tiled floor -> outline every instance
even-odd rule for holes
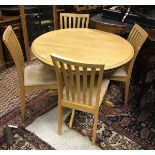
[[[89,137],[85,137],[70,129],[63,123],[62,131],[62,135],[61,136],[57,135],[57,107],[47,113],[39,117],[30,125],[25,129],[27,129],[32,132],[34,133],[49,144],[56,149],[61,150],[61,149],[74,150],[96,150],[101,149],[96,146],[92,146],[91,143],[91,141],[87,138]],[[66,118],[66,117],[70,111],[69,112],[68,110],[64,112],[64,117],[62,118]]]

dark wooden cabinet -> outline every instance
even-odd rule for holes
[[[19,41],[23,52],[24,58],[26,61],[26,55],[24,43],[22,28],[21,20],[20,17],[15,17],[17,18],[13,18],[8,20],[0,21],[0,35],[2,36],[7,26],[10,25],[13,27],[14,31],[15,32],[17,37]],[[8,50],[2,41],[1,41],[1,45],[3,50],[3,54],[4,60],[6,64],[6,67],[12,66],[14,63],[10,54]],[[0,39],[2,40],[2,38]]]
[[[33,6],[24,6],[24,11],[26,23],[28,36],[29,44],[30,46],[34,39],[38,37],[44,33],[49,32],[47,31],[52,31],[54,26],[53,19],[53,7],[49,5],[40,6],[37,5]]]
[[[19,6],[8,6],[10,7],[5,6],[1,6],[0,11],[1,12],[0,15],[1,15],[0,20],[0,37],[1,35],[0,42],[0,59],[1,63],[0,63],[2,67],[1,66],[1,70],[5,67],[9,67],[13,65],[14,65],[13,59],[12,58],[8,50],[4,44],[2,40],[2,37],[5,30],[8,25],[11,25],[13,27],[14,31],[16,34],[21,46],[23,53],[25,61],[26,59],[26,55],[25,44],[23,35],[23,31],[21,19]]]

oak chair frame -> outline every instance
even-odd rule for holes
[[[60,29],[73,28],[88,28],[89,20],[89,14],[82,14],[66,13],[60,13]]]
[[[57,55],[55,54],[51,54],[51,56],[53,63],[54,64],[57,78],[58,86],[58,134],[61,135],[62,125],[62,108],[65,107],[73,109],[70,121],[69,127],[72,128],[73,118],[74,120],[75,110],[77,110],[82,111],[94,114],[94,122],[93,129],[92,144],[95,144],[96,138],[96,133],[98,117],[99,109],[99,104],[101,89],[101,85],[103,80],[104,66],[105,65],[95,64],[86,64],[72,61],[65,58]],[[97,79],[97,86],[96,101],[95,105],[93,105],[92,100],[95,77],[96,73],[98,74]],[[88,75],[90,78],[89,93],[86,93],[88,81]],[[103,98],[103,102],[104,104],[105,100],[106,92]],[[65,84],[65,93],[64,95],[63,87]],[[82,85],[80,85],[80,80],[82,83]],[[82,94],[81,91],[81,87],[82,89]],[[90,100],[86,100],[86,98],[88,99]],[[83,99],[82,101],[80,100]]]
[[[16,68],[19,80],[20,93],[21,103],[21,113],[22,119],[24,118],[25,114],[25,98],[26,92],[34,91],[44,89],[57,89],[57,83],[53,84],[44,85],[26,86],[24,86],[24,60],[22,50],[19,42],[11,26],[8,26],[3,34],[3,40],[6,46],[10,52],[11,55],[15,63]]]
[[[127,76],[126,77],[118,76],[111,76],[110,75],[109,80],[120,81],[125,83],[125,105],[129,104],[128,103],[128,96],[129,92],[130,82],[132,71],[134,64],[134,63],[139,52],[141,48],[148,36],[147,32],[137,24],[135,24],[132,29],[127,39],[128,42],[130,42],[134,49],[134,55],[130,62],[125,65],[125,68],[127,72]]]

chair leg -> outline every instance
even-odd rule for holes
[[[69,128],[72,128],[74,118],[75,114],[75,109],[72,110],[71,120],[70,118]]]
[[[58,133],[57,131],[58,135],[61,135],[62,129],[62,106],[60,105],[58,105]]]
[[[103,101],[102,102],[104,106],[106,104],[107,96],[107,92],[106,90],[104,97],[103,96]]]
[[[127,106],[128,102],[129,90],[130,82],[127,81],[125,84],[125,106]]]
[[[22,121],[24,119],[25,115],[25,91],[22,89],[20,89],[20,93],[21,103],[21,113]]]
[[[94,114],[94,120],[93,131],[92,144],[93,145],[95,145],[96,139],[96,135],[97,125],[98,117],[98,113],[96,114]]]

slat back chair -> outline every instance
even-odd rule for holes
[[[114,72],[115,73],[111,75],[110,80],[113,80],[125,82],[125,104],[126,106],[128,102],[128,98],[130,82],[132,71],[134,64],[134,63],[139,52],[142,46],[146,40],[148,36],[147,32],[137,24],[135,24],[132,29],[127,39],[130,42],[134,49],[134,55],[130,62],[128,63],[124,66]]]
[[[88,28],[89,18],[89,14],[82,14],[66,13],[60,13],[60,29],[73,28]]]
[[[44,89],[57,89],[57,85],[55,72],[49,67],[43,64],[29,65],[25,67],[24,62],[24,60],[22,50],[16,35],[15,34],[11,26],[8,26],[3,34],[3,40],[11,55],[15,63],[16,68],[19,80],[20,93],[21,103],[21,113],[22,119],[24,119],[25,113],[25,96],[26,92],[34,91]]]
[[[137,24],[135,24],[132,29],[127,39],[130,42],[134,49],[134,55],[132,59],[126,67],[128,75],[128,78],[131,78],[131,75],[134,63],[139,52],[142,46],[146,40],[148,36],[147,32]]]
[[[131,44],[134,48],[135,53],[134,54],[134,58],[133,56],[132,61],[135,61],[135,59],[143,44],[147,38],[148,36],[147,32],[137,24],[135,24],[130,33],[127,39]]]
[[[8,26],[6,30],[3,35],[3,40],[8,49],[9,50],[12,57],[15,63],[17,72],[18,73],[19,81],[21,85],[24,85],[24,60],[22,50],[18,40],[11,26]]]
[[[88,112],[94,114],[94,122],[93,133],[92,144],[96,143],[95,142],[96,136],[96,126],[97,124],[99,107],[106,92],[109,80],[105,81],[103,78],[104,69],[104,65],[96,64],[86,64],[75,62],[54,54],[51,54],[51,56],[53,63],[55,67],[58,85],[58,94],[59,98],[58,105],[58,134],[61,134],[62,114],[62,107],[67,107],[73,109],[72,115],[70,123],[70,127],[72,127],[72,123],[74,118],[75,110],[75,109],[81,111]],[[64,89],[63,87],[64,84]]]

